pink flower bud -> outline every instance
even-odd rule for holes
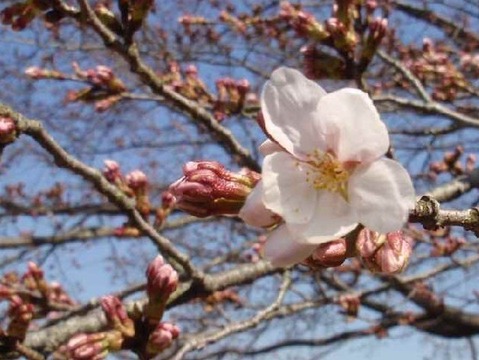
[[[147,177],[142,171],[138,170],[135,170],[126,175],[126,181],[128,186],[134,190],[138,189],[143,188],[148,184],[148,180]]]
[[[356,248],[359,256],[369,270],[390,274],[396,273],[401,271],[406,267],[412,252],[413,240],[409,237],[404,235],[403,231],[397,231],[384,234],[380,234],[367,229],[363,229],[358,236],[356,243]]]
[[[86,334],[82,333],[74,336],[68,341],[66,348],[68,354],[68,358],[74,360],[81,360],[102,359],[106,357],[108,353],[108,343],[106,340],[106,333],[100,333]]]
[[[147,293],[151,303],[161,302],[165,302],[171,294],[176,290],[178,283],[178,275],[171,265],[165,263],[162,256],[158,255],[148,266],[146,271],[147,281]]]
[[[7,333],[10,337],[22,340],[25,338],[30,322],[33,317],[34,308],[32,304],[26,302],[21,298],[17,295],[13,295],[10,299],[10,302],[8,312],[8,317],[10,318],[10,322],[7,329]]]
[[[117,162],[113,160],[108,159],[103,162],[105,166],[103,170],[103,174],[108,181],[112,183],[114,183],[121,178],[120,166]]]
[[[17,135],[16,130],[16,126],[14,120],[8,117],[0,117],[0,144],[7,144],[14,141],[15,140]]]
[[[173,342],[180,334],[180,330],[177,326],[170,323],[159,323],[150,335],[148,339],[147,348],[147,352],[150,354],[157,354],[170,347]]]
[[[115,329],[120,331],[124,336],[129,337],[133,337],[135,333],[134,325],[133,320],[129,318],[124,306],[118,298],[114,296],[105,296],[101,298],[101,305],[104,312],[111,326]]]
[[[184,176],[169,186],[169,192],[175,196],[177,207],[197,217],[204,217],[214,215],[237,215],[244,203],[248,195],[258,180],[257,174],[243,172],[235,173],[226,170],[220,163],[212,161],[200,161],[196,162],[189,162],[183,166],[183,170]]]
[[[321,244],[315,249],[311,256],[312,260],[314,263],[323,267],[335,267],[341,265],[345,260],[347,256],[347,251],[346,240],[343,238],[335,240]]]

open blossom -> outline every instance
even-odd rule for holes
[[[369,96],[360,90],[348,88],[328,94],[316,83],[309,80],[296,70],[282,67],[273,72],[271,80],[266,83],[261,94],[261,103],[264,122],[263,127],[269,138],[260,148],[265,157],[262,168],[262,179],[250,195],[240,215],[246,222],[256,226],[270,226],[272,212],[285,221],[271,233],[265,247],[265,255],[277,265],[290,265],[303,260],[311,254],[319,244],[343,237],[351,231],[360,223],[372,230],[383,233],[399,230],[407,220],[409,209],[413,207],[415,199],[414,189],[407,171],[397,162],[383,157],[390,145],[387,130]],[[250,213],[254,209],[256,219],[265,218],[265,223],[248,221]]]

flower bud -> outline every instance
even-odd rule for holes
[[[146,175],[140,170],[134,170],[126,175],[126,181],[129,187],[133,189],[133,190],[142,189],[146,187],[148,183],[148,180]]]
[[[175,196],[177,207],[197,217],[205,217],[215,215],[237,215],[255,184],[258,182],[259,175],[251,171],[235,173],[226,170],[220,163],[212,161],[200,161],[196,162],[189,162],[184,165],[183,170],[184,176],[169,186],[169,192]]]
[[[103,162],[105,166],[102,172],[105,177],[109,182],[114,183],[121,179],[121,174],[119,165],[116,161],[108,159]]]
[[[113,296],[105,296],[101,298],[101,305],[111,327],[119,331],[126,337],[134,337],[135,331],[133,320],[129,318],[125,308],[121,302],[117,297]]]
[[[315,249],[311,256],[311,259],[314,263],[323,267],[333,267],[340,266],[344,262],[347,257],[347,247],[346,240],[343,238],[335,240],[321,244]]]
[[[13,295],[10,299],[10,305],[8,311],[8,316],[11,320],[8,326],[7,331],[8,336],[18,339],[23,340],[25,337],[30,323],[33,317],[34,308],[32,304],[24,302],[18,295]]]
[[[148,266],[146,271],[147,281],[147,293],[150,300],[154,302],[165,300],[176,290],[178,283],[178,275],[171,265],[165,263],[162,256],[158,255]]]
[[[108,354],[108,342],[106,339],[106,333],[100,333],[86,334],[82,333],[74,336],[67,342],[66,350],[68,354],[68,358],[75,360],[86,360],[95,359],[97,360],[105,358]]]
[[[147,352],[150,354],[157,354],[161,352],[170,346],[175,339],[179,336],[180,330],[177,326],[170,323],[159,323],[149,336],[147,346]]]
[[[365,265],[370,271],[379,272],[390,274],[396,273],[402,271],[406,266],[411,255],[413,243],[411,238],[404,235],[402,231],[397,231],[384,234],[380,234],[364,228],[359,234],[356,243],[357,253]]]
[[[16,126],[14,120],[9,117],[0,116],[0,144],[7,144],[12,142],[16,139],[17,135]]]

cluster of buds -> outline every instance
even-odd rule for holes
[[[64,204],[63,196],[65,192],[65,186],[58,182],[57,182],[50,187],[44,190],[40,191],[33,196],[32,200],[32,204],[34,208],[43,206],[46,202],[51,205],[60,205]]]
[[[10,320],[6,333],[7,336],[20,340],[23,340],[25,337],[29,326],[34,314],[34,307],[32,303],[27,302],[17,295],[14,295],[10,297],[9,305],[8,314],[7,314]]]
[[[412,252],[413,242],[412,238],[408,237],[401,231],[397,231],[385,234],[381,234],[364,228],[359,234],[356,240],[356,246],[357,256],[361,259],[363,263],[370,271],[388,274],[393,274],[402,271],[407,265]]]
[[[476,163],[476,156],[473,154],[468,154],[465,159],[464,164],[460,161],[462,156],[464,155],[464,148],[459,145],[452,151],[445,152],[442,160],[430,163],[428,176],[431,180],[435,180],[439,174],[446,173],[450,174],[455,177],[460,175],[469,174],[475,169]]]
[[[29,262],[27,272],[20,278],[14,273],[7,273],[0,280],[0,299],[5,299],[10,300],[15,296],[20,296],[24,301],[32,303],[39,306],[47,306],[51,304],[67,306],[72,306],[76,303],[71,299],[58,282],[49,283],[45,280],[43,270],[38,265],[33,262]],[[41,310],[49,310],[48,308]]]
[[[148,301],[143,310],[143,319],[149,331],[149,334],[146,346],[146,353],[150,358],[170,347],[175,339],[179,336],[180,330],[176,325],[166,322],[161,322],[166,305],[169,298],[177,288],[179,279],[178,274],[170,265],[165,262],[160,254],[148,265],[146,272],[147,280],[147,289]]]
[[[399,57],[409,70],[423,83],[433,88],[432,96],[435,100],[444,101],[454,101],[461,92],[468,92],[470,86],[463,74],[454,63],[451,54],[454,51],[442,44],[435,44],[430,38],[424,38],[422,49],[418,49],[413,46],[400,49]],[[404,79],[400,84],[405,87],[411,86]]]
[[[319,42],[324,40],[328,37],[328,33],[323,25],[317,21],[313,15],[303,10],[298,6],[293,5],[287,1],[283,1],[280,6],[279,18],[289,24],[298,36],[318,41]]]
[[[127,89],[123,82],[114,74],[111,68],[103,65],[96,66],[95,68],[85,70],[81,70],[78,64],[74,62],[72,65],[75,73],[75,79],[84,81],[91,85],[88,87],[80,90],[70,91],[67,95],[66,100],[70,102],[84,101],[85,102],[94,102],[96,110],[101,112],[106,110],[120,100]]]
[[[19,2],[7,7],[0,12],[1,21],[3,25],[9,25],[13,30],[18,31],[25,29],[28,24],[34,20],[34,18],[41,14],[46,12],[47,17],[54,10],[50,10],[52,5],[49,1],[45,0],[27,0],[23,2]]]
[[[345,261],[348,256],[348,251],[347,242],[345,238],[339,239],[324,243],[319,245],[308,258],[303,261],[303,264],[309,267],[314,269],[321,268],[338,267]]]
[[[136,207],[142,216],[147,219],[150,213],[151,205],[149,198],[148,177],[140,170],[134,170],[124,176],[121,171],[119,164],[113,160],[108,159],[104,161],[104,168],[102,172],[106,179],[111,183],[118,187],[126,195],[134,198],[136,202]],[[128,232],[124,234],[119,232],[117,235],[125,235],[123,236],[133,235]]]
[[[201,16],[195,16],[186,14],[186,15],[181,16],[178,20],[178,21],[184,28],[186,33],[190,35],[193,33],[192,26],[193,25],[198,25],[202,26],[208,24],[209,22],[207,19]]]
[[[260,178],[259,174],[250,170],[246,169],[236,173],[227,170],[220,163],[213,161],[198,161],[186,163],[183,167],[183,172],[184,176],[169,186],[169,192],[176,198],[176,207],[192,215],[199,217],[203,217],[219,215],[237,215],[242,207],[248,195],[252,190]]]
[[[243,109],[250,88],[249,82],[245,79],[239,80],[235,80],[231,78],[221,78],[216,81],[217,94],[217,98],[214,104],[214,116],[219,121],[223,120],[228,115],[238,113]],[[251,102],[251,98],[249,98],[247,102]]]
[[[82,333],[76,335],[71,338],[65,346],[60,348],[55,354],[55,359],[76,360],[92,360],[90,359],[100,360],[106,358],[108,354],[121,350],[124,339],[120,331],[114,330],[88,334]]]
[[[66,345],[60,348],[56,355],[57,359],[69,359],[78,360],[103,359],[109,354],[122,350],[131,350],[138,354],[140,358],[152,358],[171,346],[173,342],[180,334],[180,330],[176,325],[166,322],[161,322],[168,298],[175,291],[178,284],[178,275],[171,265],[165,263],[162,257],[158,256],[149,265],[146,272],[148,302],[141,310],[137,307],[129,314],[120,299],[114,296],[104,296],[100,302],[108,324],[105,331],[87,334],[83,333],[73,336]]]
[[[230,12],[224,10],[220,13],[219,18],[219,20],[227,24],[237,32],[241,34],[246,34],[247,27],[246,23],[230,13]]]
[[[5,116],[1,116],[0,114],[0,146],[8,144],[12,142],[16,139],[18,135],[16,125],[14,121],[11,117]]]
[[[135,334],[135,329],[133,320],[129,317],[124,306],[118,298],[114,296],[104,296],[101,300],[101,306],[105,314],[110,328],[118,331],[126,338],[132,338]]]
[[[240,113],[245,105],[257,104],[251,93],[249,92],[250,88],[249,82],[245,79],[237,80],[230,78],[221,78],[216,81],[217,95],[212,94],[198,75],[198,69],[193,65],[189,65],[182,71],[178,63],[170,61],[168,73],[159,75],[162,81],[176,92],[205,106],[213,108],[215,118],[219,121],[223,120],[226,116]]]
[[[69,297],[58,283],[52,283],[50,284],[45,281],[43,272],[34,262],[29,262],[27,271],[21,278],[14,273],[6,273],[0,280],[0,299],[9,301],[9,305],[7,315],[9,319],[9,323],[4,334],[9,338],[22,341],[24,339],[31,322],[35,314],[40,313],[45,314],[53,314],[57,307],[60,306],[65,309],[74,305],[73,300]]]

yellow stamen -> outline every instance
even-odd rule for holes
[[[326,152],[322,152],[318,150],[314,150],[312,153],[308,154],[308,159],[307,163],[310,165],[307,174],[306,181],[311,183],[312,187],[318,190],[325,190],[339,193],[343,198],[347,200],[347,184],[349,177],[349,172],[344,167],[342,163],[331,154]]]

